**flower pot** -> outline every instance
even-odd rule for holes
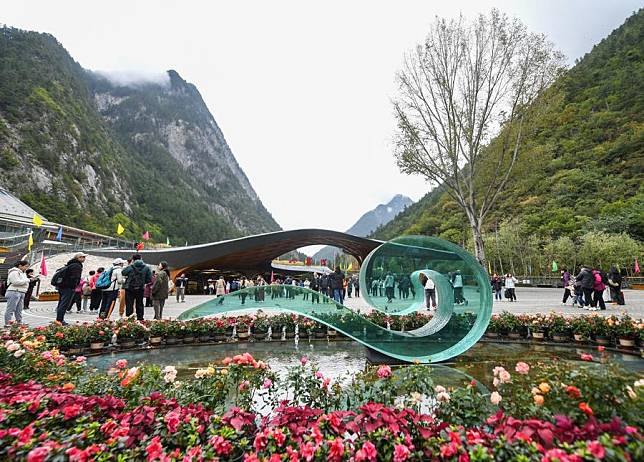
[[[74,345],[69,347],[68,353],[72,355],[82,353],[82,347],[78,345]]]
[[[166,344],[171,345],[173,345],[179,343],[179,339],[176,337],[172,336],[168,336],[166,339]]]
[[[211,337],[208,335],[200,335],[199,338],[199,342],[206,343],[211,341]]]
[[[541,341],[544,340],[545,336],[545,333],[543,332],[532,332],[532,338],[535,340]]]
[[[327,332],[328,337],[336,337],[337,335],[337,331],[332,329],[329,329]]]
[[[295,331],[288,331],[287,329],[286,333],[286,337],[287,339],[291,339],[295,338]]]
[[[162,340],[162,337],[160,336],[156,336],[154,337],[150,337],[150,344],[153,345],[157,345],[161,344]]]
[[[257,329],[253,331],[253,338],[257,340],[264,340],[267,336],[268,330],[261,329]]]
[[[187,336],[186,335],[183,339],[183,343],[188,344],[194,343],[195,339],[195,337],[191,335]]]
[[[567,342],[569,338],[568,335],[564,334],[553,334],[553,340],[556,342]]]
[[[215,333],[214,336],[213,335],[215,341],[226,341],[230,336],[223,332],[218,332],[220,333]],[[231,334],[232,336],[232,333]]]
[[[574,339],[575,341],[580,343],[585,342],[587,341],[587,337],[584,335],[575,333],[574,335]]]
[[[522,338],[522,337],[521,333],[517,332],[510,332],[509,334],[508,332],[508,337],[512,339],[518,339]]]
[[[485,335],[486,337],[491,338],[498,338],[500,336],[498,332],[486,332]]]
[[[242,332],[237,332],[237,335],[240,340],[245,340],[249,338],[250,336],[250,332],[248,331],[244,331]]]
[[[323,330],[314,330],[314,336],[319,339],[326,337],[326,332]]]
[[[133,348],[136,346],[136,343],[134,339],[124,339],[118,341],[119,346],[124,349]]]
[[[610,340],[606,337],[602,336],[596,336],[595,338],[595,342],[599,345],[608,345],[610,344]]]
[[[635,340],[630,338],[619,338],[619,343],[620,347],[626,348],[630,349],[635,347]]]
[[[96,351],[101,350],[102,350],[104,346],[104,342],[91,342],[90,345],[90,350]]]

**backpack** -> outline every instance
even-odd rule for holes
[[[109,270],[102,272],[97,280],[96,279],[95,288],[98,290],[103,290],[109,288],[112,282],[111,278],[113,269],[111,267]]]
[[[8,287],[8,283],[1,281],[0,284],[0,296],[4,297],[6,294],[7,289]]]
[[[67,265],[61,268],[60,268],[56,271],[52,277],[51,281],[51,285],[54,287],[59,288],[62,283],[63,283],[65,279],[67,274],[68,267]]]
[[[132,273],[128,275],[127,281],[127,285],[129,289],[133,289],[137,290],[143,288],[145,284],[144,283],[144,277],[145,265],[143,268],[139,269],[133,265],[132,269]]]

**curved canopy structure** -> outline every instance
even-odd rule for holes
[[[182,313],[178,319],[189,319],[242,310],[275,309],[300,314],[321,322],[372,349],[399,360],[427,363],[446,360],[465,352],[481,338],[489,322],[492,308],[492,295],[487,273],[472,256],[456,245],[436,238],[420,236],[405,236],[377,246],[363,262],[360,273],[361,292],[373,309],[394,317],[426,309],[427,305],[424,282],[429,278],[433,284],[438,305],[431,320],[420,328],[398,331],[386,329],[369,321],[363,314],[304,287],[274,285],[249,288],[206,302]]]
[[[382,242],[338,232],[318,229],[295,230],[274,232],[217,242],[191,246],[139,251],[146,263],[157,264],[161,261],[166,261],[172,270],[204,270],[208,269],[250,271],[270,271],[272,260],[292,250],[311,245],[329,245],[341,248],[361,262],[373,250],[383,243]],[[99,249],[86,252],[100,256],[128,258],[132,251],[125,251],[121,249]]]

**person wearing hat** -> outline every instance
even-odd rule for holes
[[[99,312],[99,318],[104,319],[108,318],[119,295],[119,292],[122,287],[124,280],[122,273],[123,265],[124,261],[120,258],[116,258],[112,263],[112,267],[106,271],[111,271],[110,281],[110,285],[106,288],[102,290],[101,306]]]
[[[59,293],[59,301],[56,309],[57,315],[56,320],[62,324],[67,325],[64,319],[65,314],[68,308],[70,308],[74,297],[74,291],[80,281],[83,268],[83,264],[87,256],[85,253],[80,252],[75,254],[73,258],[66,264],[61,283],[57,286]]]

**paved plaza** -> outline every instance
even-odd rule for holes
[[[536,288],[517,288],[517,302],[494,301],[493,312],[509,311],[513,313],[546,313],[550,311],[560,312],[568,315],[587,314],[592,312],[570,306],[570,302],[565,306],[561,305],[562,289]],[[626,305],[622,306],[607,304],[607,310],[594,312],[603,315],[619,314],[626,312],[636,318],[644,318],[644,291],[638,290],[625,290]],[[23,312],[23,321],[32,326],[46,325],[55,319],[55,312],[56,302],[31,302],[31,309]],[[202,295],[188,295],[184,303],[177,303],[174,297],[169,298],[164,309],[164,318],[176,318],[184,311],[214,298],[214,296]],[[369,306],[363,299],[352,298],[346,300],[346,305],[351,308],[361,310],[368,310]],[[74,310],[66,315],[66,320],[70,322],[94,320],[94,316],[87,314],[77,314]],[[153,308],[145,308],[145,319],[153,319]],[[113,313],[112,320],[119,317]],[[4,302],[1,307],[4,313]]]

